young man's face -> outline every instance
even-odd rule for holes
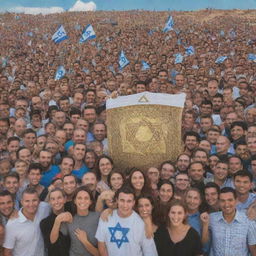
[[[129,217],[132,213],[134,205],[135,205],[135,201],[134,196],[133,194],[128,194],[121,192],[118,197],[117,201],[118,205],[118,212],[119,216],[125,218],[125,217]]]
[[[37,193],[30,194],[26,193],[24,193],[22,199],[21,198],[21,203],[23,207],[23,213],[25,216],[28,215],[32,215],[36,214],[39,204],[40,203],[39,198]]]
[[[245,176],[247,177],[240,176],[236,176],[234,180],[234,182],[235,188],[239,195],[240,194],[245,194],[249,193],[249,192],[252,187],[252,183],[249,178],[249,177]]]

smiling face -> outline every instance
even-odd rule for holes
[[[142,198],[138,200],[138,209],[139,215],[142,217],[140,218],[145,218],[150,217],[152,213],[153,207],[149,199],[147,198]]]
[[[51,206],[53,211],[55,214],[63,211],[64,209],[64,205],[66,201],[66,196],[65,198],[61,191],[53,191],[55,192],[51,192],[49,198],[49,202]]]
[[[109,159],[106,158],[102,158],[99,163],[99,167],[101,175],[104,176],[108,176],[111,171],[113,167]]]
[[[132,175],[131,179],[131,183],[134,189],[138,191],[141,191],[145,183],[144,177],[142,173],[139,171],[135,171]]]
[[[185,209],[181,206],[179,205],[175,205],[170,208],[170,210],[168,216],[169,217],[171,226],[175,227],[179,226],[183,224],[186,217]]]
[[[75,206],[76,204],[77,210],[78,215],[81,212],[88,211],[89,208],[92,203],[92,202],[90,198],[90,194],[89,196],[88,192],[84,191],[79,191],[76,196],[74,202]]]
[[[165,203],[169,202],[173,196],[173,189],[171,185],[169,184],[164,184],[160,187],[159,192],[159,197],[162,202]]]

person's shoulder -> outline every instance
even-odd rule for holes
[[[141,225],[144,225],[144,222],[140,216],[134,211],[133,211],[132,215],[129,217],[133,217],[136,222]]]
[[[100,212],[92,211],[90,211],[89,214],[89,216],[93,218],[98,219],[100,218]]]

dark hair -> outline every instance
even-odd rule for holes
[[[10,196],[13,202],[14,200],[15,202],[14,196],[7,190],[3,190],[1,191],[0,192],[0,197]]]
[[[111,157],[110,157],[106,155],[102,155],[100,156],[99,157],[96,164],[96,168],[94,169],[96,169],[97,179],[100,180],[101,178],[101,174],[99,166],[101,159],[105,158],[109,160],[113,167],[114,163]]]
[[[10,137],[7,139],[7,145],[9,145],[12,141],[16,141],[20,142],[20,139],[18,137],[14,136]]]
[[[244,131],[246,131],[248,130],[248,126],[246,122],[240,121],[236,121],[232,122],[232,123],[230,127],[230,131],[231,130],[236,126],[237,126],[241,127]]]
[[[159,191],[163,185],[167,184],[171,186],[172,188],[173,194],[171,198],[170,197],[170,202],[174,197],[175,191],[175,187],[173,183],[171,181],[167,180],[160,180],[158,184],[157,185]]]
[[[78,108],[72,107],[70,111],[70,116],[75,115],[79,115],[81,118],[81,112]]]
[[[113,169],[110,173],[108,177],[107,178],[108,183],[111,189],[112,187],[111,183],[110,180],[111,182],[111,178],[114,174],[118,174],[122,177],[123,181],[123,185],[125,181],[125,177],[123,173],[124,172],[118,171],[120,170]]]
[[[12,177],[12,178],[16,178],[19,183],[20,178],[17,172],[11,172],[7,174],[3,177],[3,182],[5,182],[7,178]]]
[[[9,118],[0,118],[0,122],[6,122],[9,127],[10,125],[10,123]]]
[[[41,164],[39,163],[31,163],[28,169],[28,174],[33,170],[39,170],[40,172],[41,175],[43,171],[43,168]]]
[[[32,128],[29,128],[27,129],[23,132],[22,137],[25,137],[26,134],[33,133],[37,138],[37,134],[36,133]]]
[[[209,182],[205,185],[204,190],[205,193],[206,189],[211,188],[215,188],[219,196],[220,192],[220,188],[216,183],[212,182]]]
[[[234,180],[235,180],[237,176],[244,177],[248,177],[251,183],[253,180],[253,176],[251,172],[244,170],[241,170],[237,171],[234,175]]]
[[[225,187],[220,190],[220,194],[227,193],[232,193],[235,199],[237,198],[237,195],[235,189],[231,187]]]
[[[135,201],[136,196],[134,191],[133,188],[132,188],[128,185],[123,185],[121,188],[116,191],[114,198],[114,200],[117,200],[119,196],[120,193],[128,194],[132,194],[134,198]]]
[[[175,162],[173,162],[169,160],[162,162],[159,169],[161,173],[161,170],[165,164],[168,164],[174,167],[174,171],[176,172],[176,167],[174,163]]]
[[[77,208],[74,201],[75,201],[76,198],[79,192],[83,191],[87,192],[89,196],[92,203],[91,204],[89,207],[89,211],[90,210],[94,209],[94,200],[91,190],[87,187],[89,186],[81,186],[77,188],[74,193],[72,200],[72,213],[75,214],[77,213]]]
[[[185,142],[185,141],[188,136],[192,136],[196,138],[197,142],[200,142],[200,137],[198,133],[193,131],[189,131],[185,133],[183,137],[183,141]]]
[[[50,197],[51,193],[58,191],[64,196],[62,197],[66,197],[66,195],[63,189],[57,187],[57,188],[52,189],[54,190],[49,191],[48,196],[50,200]],[[58,179],[53,180],[55,181]]]
[[[62,164],[63,160],[66,159],[71,159],[73,162],[73,166],[75,163],[75,161],[73,157],[71,156],[65,155],[67,156],[63,156],[61,159],[60,164]]]
[[[179,200],[172,200],[174,201],[170,202],[170,205],[169,203],[167,209],[166,213],[167,213],[166,219],[166,223],[167,227],[170,227],[170,218],[168,217],[169,215],[169,213],[172,207],[177,206],[178,206],[182,207],[185,213],[185,219],[183,220],[183,224],[186,224],[187,222],[187,217],[186,212],[187,214],[187,209],[186,205],[183,201]]]

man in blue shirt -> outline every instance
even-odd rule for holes
[[[245,211],[240,211],[236,209],[236,201],[237,197],[234,189],[229,187],[221,188],[220,195],[220,212],[211,213],[210,216],[205,213],[201,215],[201,219],[203,224],[202,235],[202,241],[203,243],[209,240],[209,236],[211,233],[211,241],[212,239],[210,256],[233,256],[237,255],[250,256],[248,255],[256,256],[256,225],[254,221],[250,221],[246,215]]]

